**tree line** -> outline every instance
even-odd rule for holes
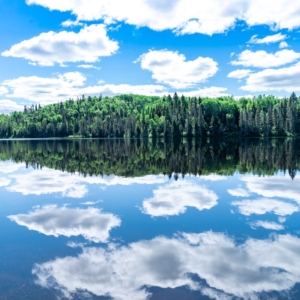
[[[11,160],[18,163],[23,162],[27,167],[40,168],[46,167],[72,173],[77,172],[84,176],[115,175],[127,177],[133,177],[157,174],[162,174],[176,179],[180,176],[217,174],[222,175],[231,175],[238,171],[240,173],[252,173],[260,176],[273,175],[279,171],[288,172],[293,179],[300,168],[300,140],[291,138],[285,139],[279,139],[219,138],[201,139],[171,140],[167,142],[160,139],[90,139],[84,140],[80,139],[60,140],[6,140],[0,142],[0,160],[4,161]]]
[[[260,137],[279,136],[296,136],[300,134],[300,100],[293,92],[289,98],[280,99],[273,96],[262,95],[251,99],[243,98],[236,102],[233,97],[203,98],[179,96],[175,92],[174,96],[154,97],[135,95],[123,95],[112,97],[82,97],[76,100],[72,100],[44,106],[37,105],[29,107],[24,106],[24,112],[14,112],[9,115],[0,115],[0,138],[36,138],[59,137],[80,137],[109,138],[113,137],[138,138],[163,138],[188,137],[234,136]]]

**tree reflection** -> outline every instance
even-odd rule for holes
[[[152,174],[163,174],[176,179],[180,176],[191,175],[204,175],[211,174],[230,175],[237,171],[241,173],[249,172],[259,175],[272,175],[279,171],[287,171],[292,179],[296,176],[296,172],[299,168],[300,156],[299,140],[295,139],[209,139],[171,140],[167,143],[163,140],[128,140],[120,139],[98,140],[62,140],[0,141],[0,160],[12,160],[16,162],[25,162],[27,167],[39,168],[46,167],[66,171],[71,173],[78,172],[84,175],[109,175],[113,174],[126,177],[141,176]]]

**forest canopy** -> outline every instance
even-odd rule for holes
[[[259,96],[252,99],[242,98],[237,101],[232,97],[207,98],[178,96],[175,92],[174,97],[168,96],[163,97],[135,95],[123,95],[112,97],[82,97],[76,100],[71,99],[66,101],[44,106],[37,105],[29,107],[24,106],[24,112],[14,112],[9,115],[0,115],[0,138],[36,138],[59,137],[84,137],[105,138],[110,137],[145,138],[201,137],[218,136],[243,136],[256,137],[279,136],[295,136],[300,134],[300,99],[294,93],[288,98],[279,99],[273,96]]]

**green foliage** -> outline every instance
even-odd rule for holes
[[[115,137],[138,138],[158,138],[224,136],[247,136],[251,137],[272,136],[297,136],[300,132],[300,99],[293,93],[289,99],[279,99],[272,96],[261,96],[251,99],[243,98],[236,102],[232,97],[206,98],[188,98],[183,96],[179,97],[175,92],[173,97],[169,96],[161,97],[153,97],[138,95],[122,95],[114,97],[83,97],[75,101],[71,100],[41,107],[39,106],[25,107],[23,112],[15,112],[8,116],[0,114],[0,138],[35,138],[58,137],[87,137],[108,138]]]

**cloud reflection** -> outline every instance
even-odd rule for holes
[[[56,193],[61,193],[62,197],[83,198],[88,192],[86,184],[90,184],[105,185],[109,186],[118,185],[147,184],[147,185],[163,183],[168,179],[163,176],[157,176],[151,175],[142,177],[130,178],[125,178],[116,176],[92,177],[84,177],[77,174],[71,174],[55,170],[45,168],[42,170],[34,170],[25,174],[18,174],[10,175],[9,178],[15,180],[7,189],[11,192],[16,192],[21,193],[24,195],[38,195]]]
[[[228,189],[227,192],[231,195],[237,197],[249,197],[250,195],[248,191],[244,189],[240,188],[236,188],[238,189]]]
[[[18,170],[23,167],[24,167],[24,165],[19,163],[15,163],[10,161],[0,161],[0,173],[9,174],[7,173],[12,173]]]
[[[209,174],[211,175],[201,175],[199,178],[206,181],[222,181],[227,180],[227,177],[223,175],[213,174]]]
[[[212,191],[193,183],[185,181],[172,182],[172,183],[165,186],[160,187],[153,191],[154,196],[150,199],[146,199],[143,203],[143,212],[152,216],[167,216],[178,215],[184,213],[188,207],[193,207],[199,210],[210,209],[216,205],[217,205],[217,195]]]
[[[90,207],[86,209],[59,207],[53,205],[35,209],[27,214],[11,215],[7,217],[19,225],[27,227],[29,230],[33,230],[49,236],[65,236],[69,237],[82,235],[87,240],[95,242],[107,242],[109,238],[109,233],[112,228],[120,226],[121,220],[113,214],[105,213],[98,209]]]
[[[283,176],[261,177],[260,178],[253,176],[246,176],[240,179],[245,182],[247,187],[250,192],[258,194],[264,197],[272,198],[276,197],[279,198],[283,198],[290,199],[296,201],[300,204],[300,195],[299,191],[300,181],[300,177],[295,177],[293,181],[289,176]]]
[[[300,239],[290,235],[281,235],[265,240],[249,239],[239,246],[232,238],[220,233],[207,232],[199,234],[185,234],[172,238],[159,237],[148,241],[141,241],[120,247],[112,245],[109,249],[95,248],[83,248],[82,253],[75,257],[56,258],[52,261],[35,265],[33,272],[37,277],[37,282],[42,286],[48,288],[55,288],[70,296],[80,290],[86,290],[98,296],[108,296],[119,300],[128,299],[145,300],[149,295],[146,287],[174,288],[188,285],[193,290],[197,289],[207,296],[217,295],[219,299],[228,299],[228,295],[249,299],[259,299],[259,293],[274,291],[280,292],[292,288],[300,279],[300,269],[295,262],[299,260],[300,252]],[[194,281],[190,274],[195,274],[207,282],[208,286],[204,286]]]
[[[251,214],[262,215],[268,213],[273,213],[279,216],[284,216],[291,215],[294,213],[299,211],[299,209],[298,205],[274,199],[262,198],[263,199],[248,200],[238,201],[232,202],[232,205],[238,207],[240,213],[247,216],[253,215]]]
[[[284,230],[284,226],[282,224],[274,223],[276,222],[262,221],[256,221],[252,223],[251,222],[251,227],[255,229],[258,227],[262,227],[266,229],[273,230],[278,230],[276,231],[283,230]]]
[[[9,185],[11,181],[12,180],[8,180],[10,179],[4,177],[0,177],[0,187],[4,187]]]

